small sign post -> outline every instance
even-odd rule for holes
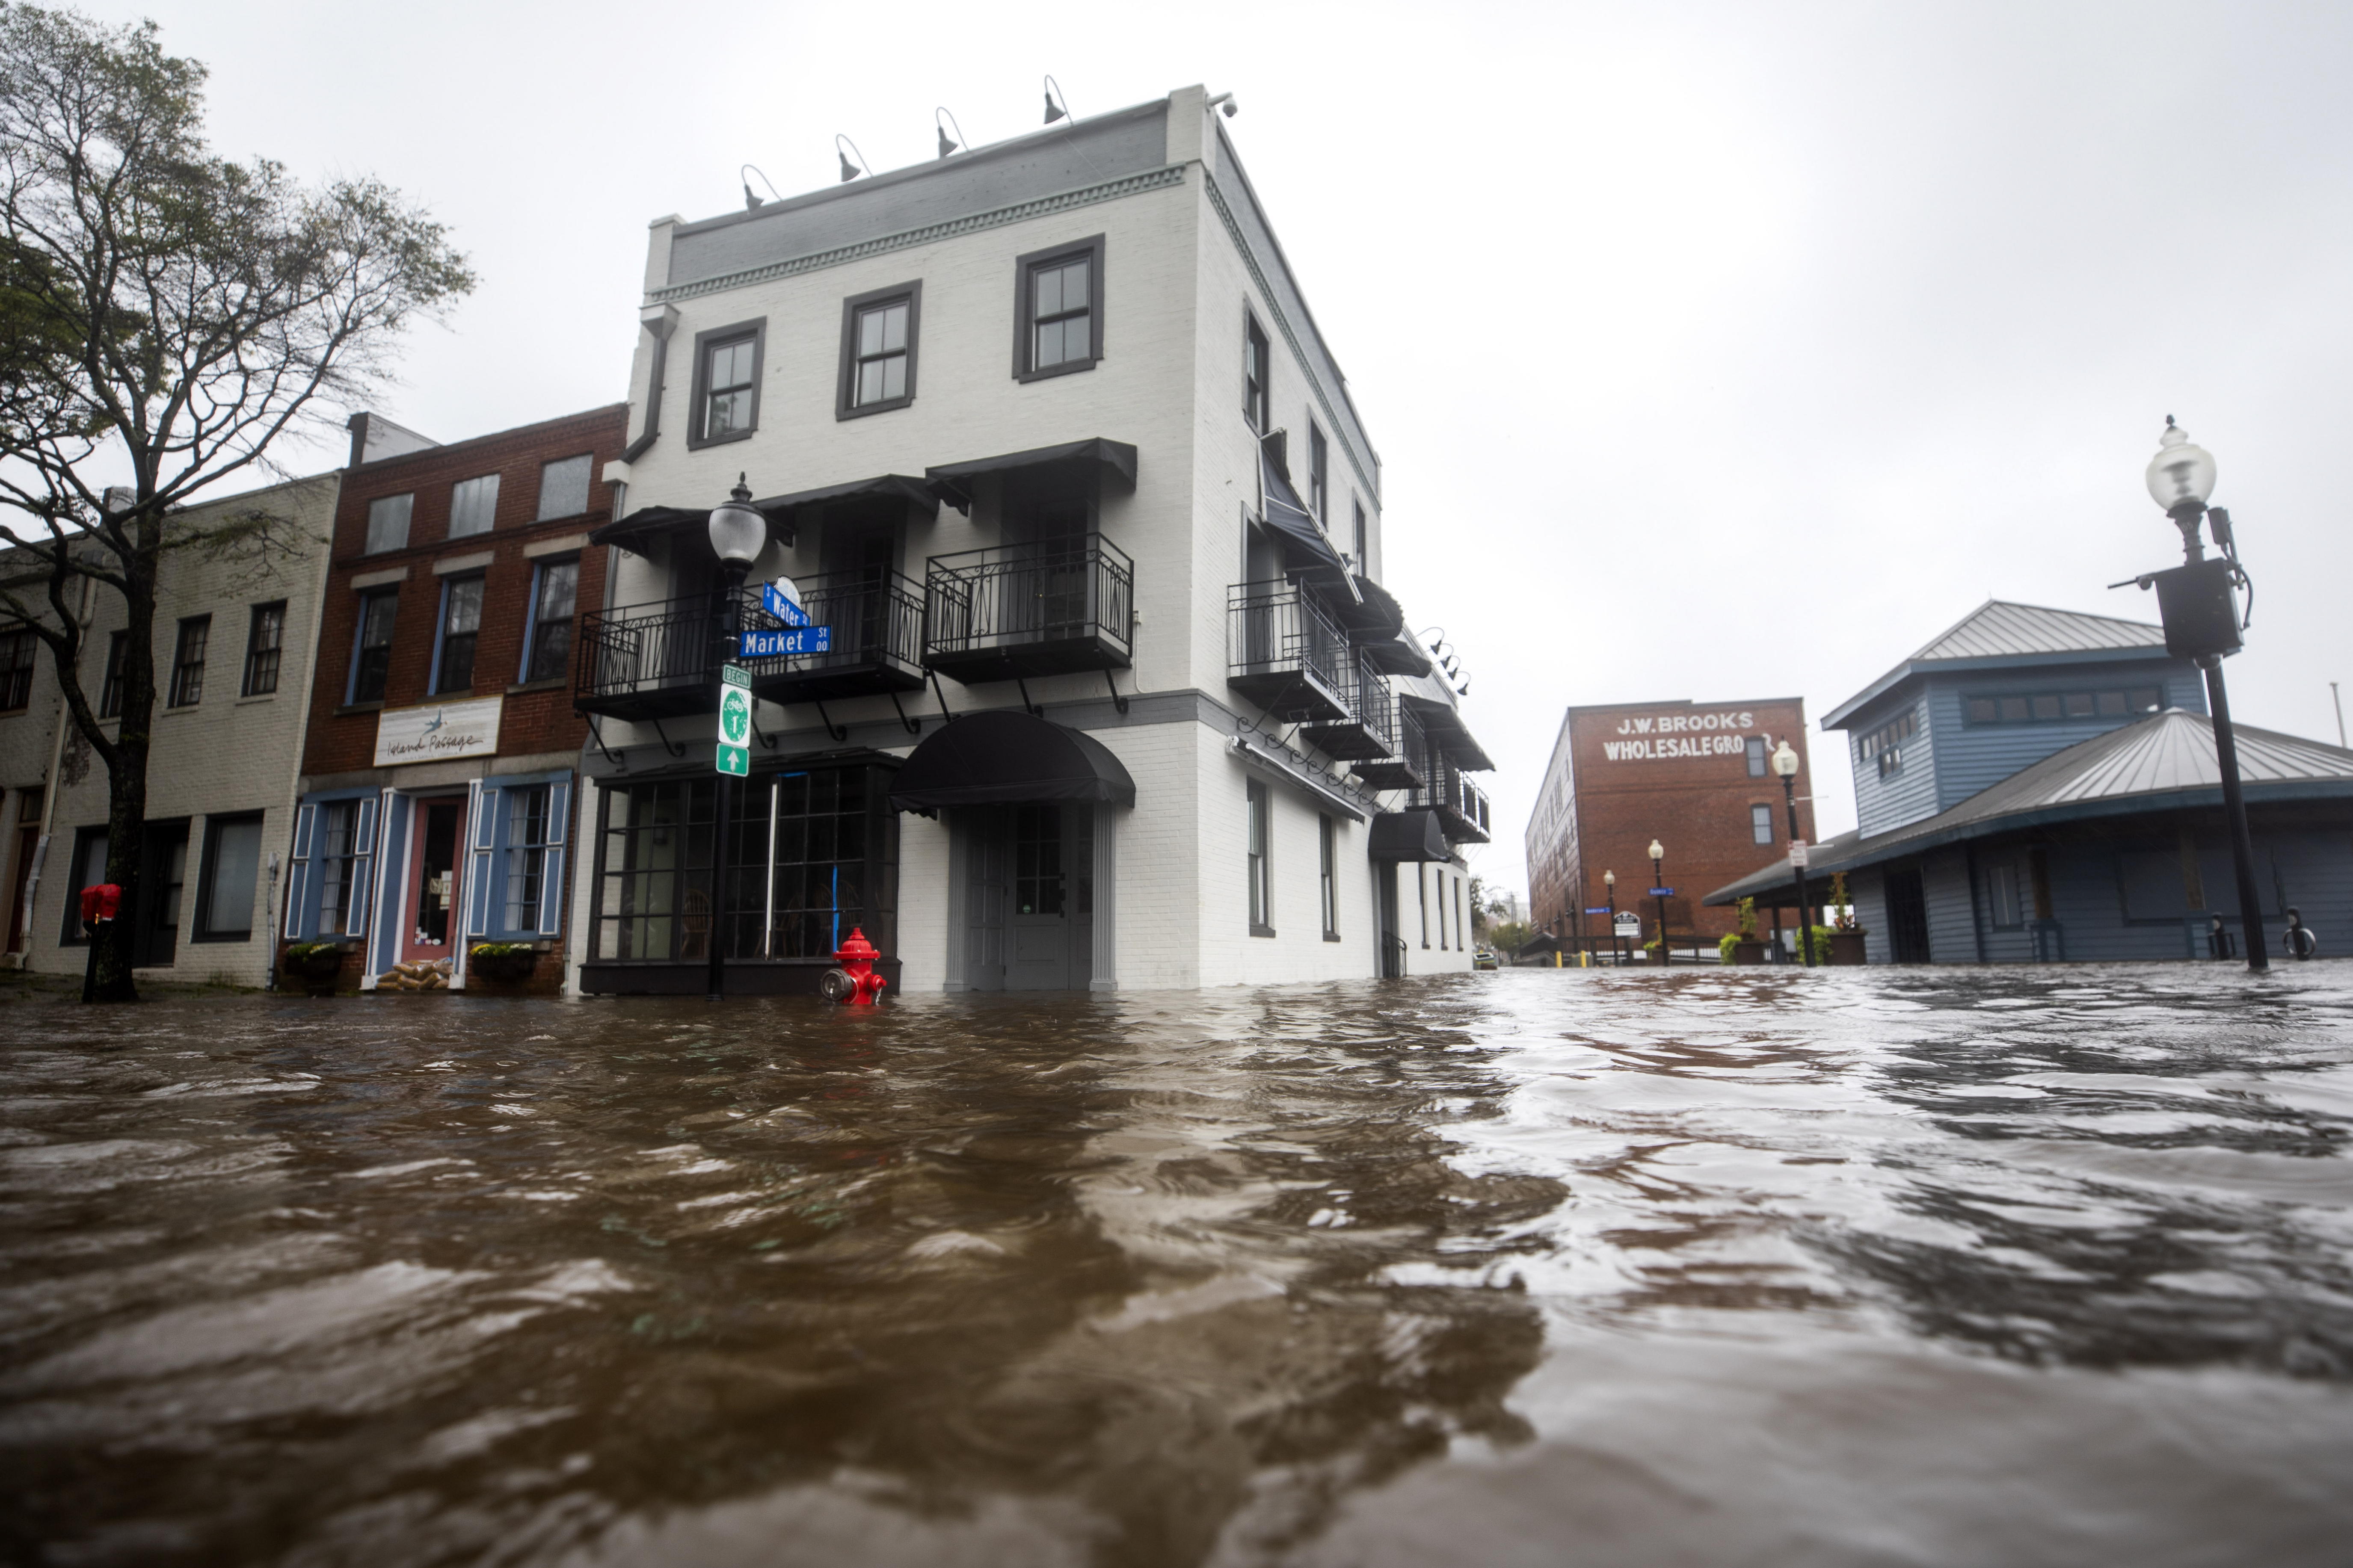
[[[750,676],[737,666],[723,666],[719,711],[719,734],[714,761],[717,773],[740,777],[748,775],[751,706]]]
[[[1808,869],[1810,850],[1807,842],[1801,839],[1791,840],[1789,854],[1789,862],[1794,868],[1800,870]]]

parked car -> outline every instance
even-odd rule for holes
[[[1473,966],[1474,971],[1493,971],[1499,967],[1496,954],[1490,949],[1482,947],[1474,951]]]

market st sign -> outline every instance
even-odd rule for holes
[[[374,765],[386,767],[490,755],[497,752],[503,697],[384,710],[379,713]]]

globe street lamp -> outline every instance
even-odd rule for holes
[[[2228,510],[2206,506],[2218,473],[2214,458],[2188,437],[2168,415],[2159,447],[2144,475],[2151,495],[2181,531],[2185,565],[2137,579],[2143,586],[2157,585],[2168,652],[2192,658],[2204,673],[2234,868],[2247,966],[2252,972],[2268,969],[2267,946],[2262,923],[2250,833],[2221,659],[2241,647],[2238,611],[2232,590],[2233,578],[2242,578]],[[2208,562],[2200,535],[2200,520],[2206,521],[2221,558]]]
[[[1671,963],[1668,937],[1665,899],[1666,893],[1662,868],[1663,847],[1655,837],[1647,849],[1653,865],[1653,894],[1657,900],[1659,916],[1661,966],[1669,966]]]
[[[1771,766],[1784,785],[1791,862],[1796,877],[1799,900],[1799,939],[1804,965],[1812,967],[1815,962],[1811,932],[1813,924],[1809,900],[1806,871],[1807,847],[1801,837],[1795,806],[1794,784],[1801,762],[1793,749],[1784,738],[1771,757]]]
[[[723,568],[715,676],[739,656],[741,635],[741,594],[748,571],[768,542],[766,518],[750,504],[751,493],[741,473],[727,502],[712,509],[706,522],[709,542]],[[714,844],[707,959],[707,994],[714,1002],[723,995],[727,906],[728,835],[732,818],[732,776],[723,770],[716,774],[715,803],[717,831]]]
[[[1615,882],[1614,870],[1605,869],[1604,880],[1610,921],[1609,931],[1612,940],[1613,959],[1622,967],[1622,954],[1616,934]]]

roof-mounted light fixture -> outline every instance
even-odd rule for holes
[[[846,184],[864,174],[871,176],[871,171],[862,153],[845,134],[836,133],[837,152],[840,165],[839,182]],[[853,164],[849,156],[850,152],[858,154],[858,163]]]
[[[1068,117],[1067,99],[1055,79],[1050,75],[1043,78],[1045,103],[1043,123],[1049,124]]]
[[[937,135],[938,158],[944,159],[960,150],[967,150],[969,144],[953,113],[943,107],[937,107],[935,110],[935,132]],[[955,137],[950,138],[945,125],[955,126]],[[947,125],[941,123],[944,117]]]
[[[766,175],[755,166],[744,163],[738,172],[742,178],[746,210],[755,210],[765,204],[763,199],[755,195],[749,184],[748,174],[758,174],[764,184],[768,184],[772,198],[781,200],[780,195]]]

